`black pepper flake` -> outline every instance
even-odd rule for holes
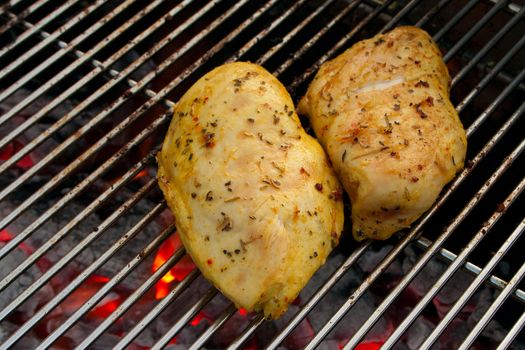
[[[197,195],[194,191],[192,194],[191,192],[191,197],[194,198],[196,198]]]
[[[247,121],[251,123],[254,123],[256,121],[252,118],[247,118]]]
[[[347,150],[345,149],[342,155],[342,162],[345,162],[345,159],[347,154]]]
[[[212,122],[209,124],[213,127],[217,127],[218,123],[217,125],[217,122]]]
[[[314,250],[313,256],[314,258],[318,256],[318,253],[315,251]]]
[[[210,241],[210,237],[208,236],[209,235],[205,236],[204,240],[206,241]]]
[[[456,164],[454,156],[451,157],[452,163],[455,167],[456,165]]]
[[[226,186],[230,186],[232,182],[231,181],[230,179],[229,181],[223,184]]]
[[[394,103],[393,108],[395,111],[399,111],[400,109],[400,104],[395,104]]]
[[[236,254],[240,254],[240,249],[235,249],[234,252]]]
[[[293,111],[290,111],[286,114],[290,117],[293,115]]]
[[[286,131],[282,129],[281,128],[280,133],[281,135],[285,135],[286,133]]]
[[[273,115],[273,124],[278,124],[280,120],[280,119],[277,115]]]
[[[323,185],[320,183],[316,183],[315,185],[315,189],[319,191],[320,192],[324,191],[323,190]]]
[[[422,119],[424,119],[428,118],[428,116],[421,108],[421,104],[419,103],[414,105],[416,110],[416,111]]]
[[[430,96],[424,101],[426,102],[428,106],[433,106],[434,104],[434,99]]]
[[[191,161],[193,157],[193,153],[190,154],[188,159]]]
[[[382,38],[380,38],[374,42],[375,46],[377,46],[385,42],[386,41]]]
[[[412,183],[413,181],[414,183],[419,181],[419,178],[415,176],[414,175],[411,179]]]
[[[399,95],[399,93],[395,93],[393,96],[394,99],[398,99]]]
[[[205,198],[206,198],[206,201],[212,201],[213,199],[213,193],[212,191],[208,191]]]
[[[250,215],[249,218],[253,220],[256,220],[256,217],[252,215]]]
[[[415,87],[423,87],[428,88],[429,86],[428,82],[421,80],[419,80],[415,85]]]
[[[221,212],[222,218],[222,220],[216,228],[222,231],[230,231],[233,227],[233,220],[227,215],[223,212]]]

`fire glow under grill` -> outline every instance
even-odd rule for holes
[[[218,348],[245,349],[349,349],[508,348],[525,349],[525,341],[520,332],[525,324],[525,293],[521,282],[525,271],[523,252],[525,165],[524,161],[525,63],[525,7],[508,1],[352,0],[150,0],[87,1],[11,0],[0,3],[0,349],[15,348],[214,349]],[[257,62],[277,76],[287,87],[297,102],[320,65],[356,42],[401,25],[415,25],[428,31],[441,47],[452,77],[452,100],[468,133],[468,166],[443,191],[438,201],[412,228],[385,242],[356,243],[347,235],[280,321],[272,321],[236,308],[204,280],[182,248],[163,198],[156,186],[154,158],[169,123],[173,104],[202,74],[223,63],[238,60]]]

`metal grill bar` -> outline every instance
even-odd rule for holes
[[[506,23],[504,27],[500,30],[497,33],[490,41],[485,44],[483,48],[462,68],[460,72],[453,77],[451,83],[451,88],[454,88],[459,81],[478,64],[482,57],[499,42],[504,35],[508,33],[523,16],[525,12],[525,7],[523,7],[518,13],[514,15],[510,21]]]
[[[521,222],[520,224],[504,243],[483,269],[482,271],[470,285],[460,298],[447,313],[444,318],[440,321],[436,327],[421,346],[421,349],[429,349],[438,338],[450,322],[461,309],[479,286],[480,286],[500,260],[505,253],[509,250],[512,245],[521,235],[525,227],[525,223]],[[520,182],[520,184],[516,190],[522,191],[525,184],[525,179]],[[521,145],[525,148],[525,141]]]
[[[201,274],[196,268],[188,274],[188,276],[169,292],[169,294],[165,297],[139,322],[115,345],[114,349],[124,349],[168,306],[172,302]],[[122,314],[114,316],[117,317]],[[114,312],[111,317],[116,313]]]
[[[259,9],[259,10],[260,11],[256,12],[254,16],[258,16],[259,15],[267,9],[272,3],[270,2],[263,8]],[[194,69],[204,62],[205,62],[206,57],[201,58],[198,62],[197,62],[193,65]],[[163,91],[167,91],[171,90],[171,86],[170,85],[175,85],[173,82],[172,83],[162,90],[157,96],[161,95]],[[231,33],[226,39],[228,39],[240,31],[242,27],[238,27],[237,29],[239,29],[236,31]],[[226,40],[223,39],[223,40],[216,45],[215,48],[220,47],[219,45],[223,45]],[[246,24],[245,26],[250,22],[248,21],[243,22]],[[160,118],[156,120],[159,121],[159,119],[166,119],[164,118]],[[20,237],[22,235],[18,235],[16,238]],[[162,117],[167,117],[166,114]],[[213,50],[209,52],[213,53]],[[161,97],[157,97],[158,100]],[[154,127],[153,129],[150,130],[154,130]],[[9,242],[10,243],[14,241]],[[2,247],[5,248],[7,247]]]
[[[413,309],[384,344],[385,349],[394,346],[401,336],[416,319],[421,313],[426,305],[431,301],[465,261],[470,253],[475,249],[480,242],[490,231],[503,214],[501,211],[496,211],[489,219],[486,224],[473,238],[461,252],[454,261],[441,276],[427,293]],[[519,186],[505,200],[505,205],[510,206],[521,192],[523,187]],[[382,315],[393,301],[387,298],[378,308]],[[484,273],[483,269],[478,276]]]
[[[465,35],[463,35],[461,39],[445,54],[443,58],[445,62],[446,62],[456,54],[465,43],[469,41],[475,34],[479,32],[479,30],[487,24],[506,3],[506,1],[498,1],[498,3],[494,6],[478,21],[476,23]]]
[[[390,30],[407,14],[421,1],[419,0],[411,0],[408,4],[403,7],[386,25],[378,32],[380,33],[384,33]]]
[[[15,48],[29,37],[33,35],[40,29],[55,19],[68,9],[74,4],[80,2],[77,0],[69,0],[49,14],[37,23],[36,23],[34,28],[23,33],[13,42],[8,44],[1,49],[0,50],[0,58],[4,56],[8,52]],[[55,32],[57,36],[60,29]],[[68,23],[75,23],[75,21],[71,21]],[[0,72],[3,72],[3,68]],[[2,75],[0,73],[0,78]]]
[[[470,347],[474,341],[488,324],[502,305],[514,291],[519,283],[525,275],[525,265],[524,263],[513,277],[491,305],[487,311],[472,330],[462,344],[460,349],[466,349]],[[506,242],[513,240],[506,248],[507,252],[510,248],[510,245],[518,239],[511,236]],[[522,221],[519,226],[520,234],[522,233],[525,228],[525,221]],[[504,247],[501,247],[497,254],[501,254],[505,252]]]
[[[329,23],[328,23],[303,45],[299,49],[298,51],[293,53],[293,55],[277,68],[273,73],[275,76],[279,76],[288,68],[309,49],[336,24],[338,24],[347,14],[358,6],[362,2],[359,0],[350,2],[347,6],[334,17],[333,17]]]
[[[251,336],[260,325],[264,322],[264,318],[262,314],[258,314],[243,331],[241,335],[232,342],[228,348],[228,350],[235,350],[240,348]]]
[[[491,275],[487,281],[486,280],[487,284],[500,290],[504,289],[508,283],[503,280],[495,275]],[[439,258],[444,259],[448,263],[452,263],[456,259],[457,255],[454,253],[442,247],[439,252]],[[470,262],[465,262],[463,266],[464,271],[468,272],[476,276],[481,272],[481,268],[474,264]],[[415,243],[423,249],[427,249],[432,243],[431,241],[423,237],[419,237]],[[525,291],[518,289],[511,296],[516,300],[520,302],[525,304]]]
[[[54,41],[58,37],[68,30],[70,29],[105,3],[101,0],[98,0],[88,7],[87,11],[83,11],[74,17],[69,21],[54,32],[48,37],[41,41],[19,57],[19,58],[0,70],[0,78],[4,77],[8,74],[12,72],[36,53]],[[14,43],[3,49],[10,50],[22,41],[18,40]],[[6,97],[1,94],[0,102]],[[0,50],[0,57],[1,57],[5,50]]]
[[[313,67],[317,68],[324,62],[330,58],[332,54],[336,52],[342,46],[354,35],[358,32],[357,28],[361,28],[359,24],[353,31],[348,34],[342,39],[331,49],[316,62],[311,68],[307,70],[305,74],[294,80],[291,86],[298,86],[306,78],[311,74],[307,74],[314,68]],[[302,309],[289,323],[285,329],[278,336],[284,340],[285,336],[282,335],[288,335],[306,315],[308,313],[306,309]],[[370,20],[377,15],[380,11],[376,13],[377,9],[369,14],[361,23]],[[322,298],[322,295],[316,295],[310,300],[313,301],[311,308]],[[394,258],[404,246],[401,246],[399,250],[395,249],[395,255],[393,251],[391,255],[390,254],[392,261]],[[371,242],[366,242],[357,250],[363,249],[363,251],[366,250]],[[485,116],[482,115],[478,120],[482,119],[483,120],[487,119],[488,114],[485,114]],[[394,18],[390,21],[398,21],[402,18]],[[276,346],[279,344],[272,341],[271,346]],[[406,7],[414,5],[413,3],[409,3]],[[388,2],[383,4],[385,7],[388,6]],[[408,244],[409,240],[405,240],[405,244]],[[370,283],[374,280],[367,279]],[[408,10],[403,12],[406,13],[410,12]],[[247,330],[252,332],[255,330]],[[430,218],[431,214],[426,219]],[[492,111],[495,107],[490,110]],[[338,280],[335,280],[334,283]],[[414,233],[415,236],[415,230]]]
[[[421,313],[425,307],[439,291],[456,271],[470,253],[489,230],[488,226],[485,231],[480,231],[460,254],[456,257],[452,263],[430,290],[418,303],[393,333],[384,345],[388,347],[394,344],[399,338],[417,318]],[[525,111],[525,102],[512,116],[505,124],[493,137],[478,154],[473,160],[474,164],[479,163],[485,154],[487,154],[494,146],[507,132],[510,128]],[[490,227],[495,223],[501,213],[496,213],[489,220]],[[389,306],[385,304],[384,309]],[[431,242],[427,248],[430,248]]]
[[[217,293],[217,291],[215,288],[211,287],[206,294],[193,305],[164,335],[151,349],[154,350],[160,350],[166,346],[171,339],[183,328],[185,324],[189,322]]]
[[[191,346],[188,350],[197,350],[204,346],[211,336],[226,322],[234,315],[237,310],[233,304],[229,304],[231,305],[217,318]]]
[[[100,29],[105,24],[114,18],[131,5],[137,0],[127,0],[110,12],[101,20],[97,22],[72,41],[70,45],[61,48],[42,62],[18,79],[15,82],[0,93],[0,102],[4,101],[8,97],[25,84],[34,79],[37,75],[41,73],[53,63],[57,61],[71,51],[80,43]],[[33,92],[25,99],[21,102],[13,109],[17,112],[22,108],[18,106],[25,106],[33,101],[52,85],[64,78],[68,74],[89,58],[85,56],[84,60],[76,60],[76,64],[72,64],[68,66],[46,83]],[[104,40],[97,45],[98,50],[108,42]],[[24,63],[24,60],[17,60],[13,62],[19,66]],[[0,123],[2,124],[7,120],[6,116],[2,116]],[[112,36],[115,37],[118,32],[115,31]],[[14,115],[11,110],[9,114]]]
[[[313,65],[307,69],[305,71],[303,74],[293,80],[290,86],[292,89],[296,89],[299,85],[305,81],[318,69],[320,65],[326,61],[331,57],[341,48],[346,45],[348,41],[352,39],[356,33],[360,31],[378,15],[391,4],[393,0],[388,0],[369,14],[356,26],[347,34],[341,39],[329,50]]]
[[[46,164],[53,159],[64,149],[75,141],[92,127],[118,107],[132,95],[153,79],[157,74],[163,70],[177,59],[191,47],[194,43],[207,34],[224,20],[229,17],[240,7],[245,4],[247,0],[240,1],[182,47],[183,49],[177,51],[160,65],[156,70],[149,73],[143,78],[139,84],[129,89],[130,94],[121,96],[107,108],[89,121],[79,132],[68,139],[50,153],[2,191],[0,193],[0,200],[20,186],[24,182],[31,177]],[[89,148],[81,157],[67,167],[64,171],[71,172],[74,170],[93,154],[98,151],[110,140],[119,134],[147,110],[164,98],[171,90],[177,86],[194,71],[211,57],[214,53],[222,48],[227,41],[236,35],[233,31],[224,39],[214,46],[206,55],[201,57],[197,62],[185,70],[184,73],[165,87],[156,95],[145,103],[94,145]],[[4,220],[10,222],[31,204],[29,198],[9,216]],[[5,227],[3,219],[0,223],[0,227]],[[83,105],[89,100],[86,100],[76,107]],[[269,2],[267,7],[274,3]],[[240,31],[239,27],[235,33]],[[66,177],[67,173],[61,175]],[[55,186],[58,184],[50,184]]]
[[[13,27],[16,24],[21,20],[25,18],[32,13],[42,6],[46,4],[49,0],[40,0],[35,3],[30,5],[27,9],[23,10],[22,12],[15,16],[11,17],[12,18],[0,27],[0,34],[2,34]],[[14,6],[16,4],[14,1],[9,4],[10,6]],[[9,11],[7,14],[10,15]]]
[[[85,349],[93,343],[104,331],[133,305],[150,287],[152,285],[162,278],[185,254],[185,249],[179,249],[156,271],[138,288],[110,315],[87,337],[77,346],[77,349]],[[188,281],[193,279],[189,276],[187,276]],[[196,270],[193,270],[194,274],[196,277]]]
[[[525,147],[525,141],[523,141],[507,158],[491,177],[485,183],[473,198],[469,202],[461,212],[445,230],[434,242],[418,261],[403,278],[388,296],[384,299],[383,303],[379,306],[363,325],[353,336],[345,346],[345,350],[354,348],[368,331],[377,321],[380,316],[392,302],[406,287],[414,278],[420,270],[440,248],[444,242],[455,230],[464,219],[473,209],[480,200],[521,153]],[[345,302],[344,310],[346,314],[348,310]],[[358,298],[363,294],[361,293],[356,296]],[[349,304],[350,308],[355,302]]]
[[[421,28],[435,15],[446,5],[451,1],[449,0],[442,0],[432,8],[422,17],[415,24],[415,26]]]
[[[140,172],[144,167],[146,163],[152,160],[157,150],[153,150],[144,160],[137,163],[127,172],[113,184],[113,186],[109,187],[90,204],[85,208],[66,225],[61,229],[51,238],[20,264],[5,277],[0,282],[0,291],[6,288],[14,279],[18,277],[62,239],[75,227],[84,219],[95,211],[115,193]],[[28,236],[29,229],[27,229],[20,233],[21,236]],[[47,217],[52,210],[43,214],[42,217]],[[36,225],[42,224],[37,220]],[[30,225],[32,233],[34,230]]]
[[[5,308],[0,311],[0,322],[37,291],[40,287],[46,283],[68,263],[72,260],[90,243],[98,237],[120,217],[127,212],[130,208],[147,194],[153,187],[155,183],[154,180],[150,180],[146,185],[121,206],[100,225],[85,238],[47,271]],[[5,289],[14,279],[18,277],[43,255],[70,231],[74,225],[87,216],[88,207],[83,212],[58,232],[36,251],[18,266],[1,281],[1,290]],[[114,185],[120,188],[143,168],[145,162],[140,162],[128,172],[129,177],[125,175]],[[107,191],[95,201],[96,205],[100,205],[105,200],[104,195]],[[148,161],[152,158],[148,156]],[[81,219],[76,218],[81,217]]]
[[[317,303],[348,269],[365,251],[371,242],[366,242],[350,255],[350,256],[333,274],[329,279],[327,284],[319,289],[308,302],[290,322],[285,328],[284,332],[277,334],[276,338],[271,342],[269,348],[276,348],[305,316],[310,312]],[[220,42],[212,48],[213,52],[207,54],[200,60],[193,65],[189,67],[181,74],[177,77],[178,83],[172,85],[163,89],[158,93],[146,89],[144,85],[133,90],[133,93],[142,92],[153,98],[148,103],[144,104],[141,110],[134,118],[138,118],[143,112],[164,99],[167,94],[187,78],[199,67],[203,64],[216,53],[224,47],[224,45],[228,40]],[[168,297],[161,301],[134,327],[132,331],[125,336],[119,343],[118,348],[123,348],[136,338],[145,328],[149,324],[165,309],[165,307],[175,300],[180,293],[191,283],[188,276],[183,282],[176,287]],[[124,315],[129,308],[142,296],[144,292],[153,286],[157,279],[149,278],[117,310],[110,315],[110,317],[100,324],[90,336],[83,341],[80,348],[85,348],[91,344],[102,334],[106,331],[113,321]],[[195,313],[207,304],[213,297],[217,291],[212,288],[201,298],[199,302],[186,312],[185,316],[176,323],[165,336],[161,338],[155,346],[157,348],[164,346],[182,329]],[[473,60],[467,66],[463,68],[455,78],[455,83],[461,79],[484,57],[497,41],[510,31],[513,26],[522,16],[522,8],[517,16],[516,14],[511,20],[512,25],[508,23],[484,46],[482,50],[475,55]],[[495,77],[498,73],[522,47],[525,42],[522,38],[504,57],[476,87],[460,104],[465,104],[462,109],[473,100],[478,93],[487,86],[491,79]],[[524,77],[525,70],[520,72],[510,83],[507,87],[475,121],[470,126],[468,132],[470,137],[484,121],[510,94],[519,84]],[[324,2],[322,8],[318,7],[304,19],[300,23],[298,27],[284,35],[284,40],[274,46],[265,54],[260,58],[258,62],[267,62],[277,52],[296,37],[296,34],[331,4]],[[266,37],[269,32],[279,24],[275,24],[275,22],[281,23],[290,14],[303,3],[294,2],[293,6],[289,8],[286,16],[281,15],[246,44],[237,52],[232,55],[228,61],[234,60],[240,57],[245,53],[260,39]],[[235,312],[234,306],[230,304],[229,308],[210,326],[192,346],[193,349],[203,345]],[[285,60],[285,63],[280,65],[276,72],[278,75],[283,72],[316,42],[327,32],[329,28],[324,27],[321,31],[308,40],[306,44],[300,49],[300,54],[295,55],[291,58]],[[263,323],[263,319],[260,314],[242,332],[240,336],[231,346],[231,348],[238,348],[257,330],[259,325]],[[362,29],[377,15],[386,8],[389,4],[383,4],[378,7],[360,22],[361,26],[356,27],[348,34],[344,37],[349,40]],[[403,9],[404,13],[400,16],[401,12],[397,12],[389,23],[391,28],[402,19],[406,14],[410,13],[417,2],[413,0]],[[11,336],[10,341],[12,345],[19,339],[39,321],[33,317],[22,327],[26,330],[21,334],[19,330]],[[440,3],[434,6],[422,17],[418,23],[425,23],[447,3],[447,0],[442,0]],[[440,199],[438,203],[443,203],[448,197],[459,185],[472,169],[466,169],[459,177],[463,176],[462,180],[454,182],[451,187],[447,190],[448,194]],[[484,157],[486,153],[487,146],[491,143],[489,150],[497,143],[504,133],[499,131],[488,143],[475,159],[479,157],[478,161]],[[523,113],[524,105],[522,105],[505,124],[505,133],[518,118]],[[128,127],[134,119],[121,127],[120,124],[107,135],[114,135],[110,138],[105,137],[105,143],[113,137],[117,135]],[[51,345],[61,335],[66,332],[69,327],[65,328],[61,326],[50,336],[55,338],[47,341],[47,345]],[[410,239],[406,239],[393,249],[389,255],[393,259],[410,241]],[[0,200],[12,193],[22,184],[27,180],[31,178],[31,175],[14,187],[7,191],[4,190],[0,192]],[[242,28],[236,31],[237,34],[229,36],[229,40],[233,39],[245,28],[254,21],[257,16],[244,21],[241,26]],[[449,53],[451,57],[459,51],[470,38],[455,44]],[[54,298],[55,305],[47,308],[48,312],[54,308],[70,294],[79,284],[73,287],[68,286],[69,292],[60,300]],[[104,143],[97,143],[88,150],[89,155],[84,158],[84,162],[95,152],[103,147]],[[426,215],[418,226],[421,228],[441,205],[434,206],[429,215]],[[294,80],[297,86],[308,78],[312,74],[312,70]],[[351,9],[356,7],[360,2],[356,1],[346,5],[348,6],[344,8],[345,14],[350,12]],[[330,21],[329,26],[332,26],[345,16],[338,12],[337,16]],[[61,182],[56,182],[53,187],[49,187],[38,197],[34,198],[33,202],[41,198],[52,188],[56,187]],[[61,172],[61,174],[69,174],[81,165],[83,162],[77,163],[71,170],[68,165],[67,172]],[[32,290],[30,294],[25,294],[25,299],[40,288],[44,282],[40,285],[35,287],[30,286],[28,290]],[[92,308],[97,303],[88,305],[90,303],[83,304],[84,314]],[[101,63],[95,60],[90,59],[85,61],[96,67],[100,67]],[[313,65],[317,67],[323,62],[331,56],[325,55]],[[344,44],[335,49],[342,41],[341,39],[330,51],[332,54],[341,48]],[[74,50],[71,52],[79,57],[83,57],[88,53],[84,53]],[[514,332],[519,331],[523,325],[517,322],[513,329]],[[6,315],[20,305],[24,300],[17,298],[14,302],[19,303],[13,308]],[[109,73],[114,77],[119,77],[120,73],[110,69]],[[91,177],[91,179],[85,183],[87,186],[96,180],[99,176]],[[49,158],[40,169],[60,154],[56,152],[53,158]],[[259,8],[261,14],[274,4],[266,4],[265,10]],[[82,315],[75,319],[69,318],[68,321],[73,325]],[[507,341],[510,345],[509,338],[511,342],[515,334],[509,333]],[[141,82],[135,83],[127,79],[127,83],[134,87]],[[476,31],[472,29],[466,34],[473,37]],[[21,213],[29,207],[29,205],[12,218],[11,222]],[[168,119],[165,119],[154,127],[159,127]],[[62,260],[64,266],[72,259]],[[492,11],[496,6],[502,7],[502,2],[492,7]],[[488,12],[484,17],[488,23],[489,17]],[[198,275],[198,271],[193,270],[194,278]],[[22,157],[19,151],[17,155],[19,161]],[[0,226],[4,223],[9,224],[10,222],[2,220]],[[90,275],[83,272],[84,279]],[[46,314],[40,313],[39,320]],[[63,46],[60,41],[55,40],[61,47]],[[165,113],[163,117],[169,118],[169,114]],[[57,212],[50,212],[49,218]],[[79,189],[75,195],[81,193],[82,189]],[[412,239],[418,231],[413,231]],[[464,258],[461,256],[456,258],[456,261]],[[31,150],[27,150],[26,154],[36,147],[37,143]],[[2,168],[5,164],[5,161],[0,167],[0,173]],[[224,17],[221,21],[216,22],[219,24],[223,23]],[[134,143],[136,145],[142,141],[142,139]],[[55,271],[60,271],[61,267],[57,267]],[[101,294],[102,298],[109,290]],[[474,162],[473,168],[477,166],[477,162]],[[0,257],[6,254],[2,255],[2,250],[0,250]],[[74,93],[74,89],[70,89],[71,93]],[[61,101],[64,101],[69,97],[67,96]],[[93,123],[91,127],[95,127],[96,123]],[[519,147],[523,148],[523,141]],[[180,286],[187,282],[187,286]],[[42,188],[46,189],[49,183]],[[522,319],[525,323],[525,314]],[[10,160],[12,165],[16,162]],[[77,254],[69,255],[66,255],[73,257]],[[105,162],[99,169],[105,166]],[[374,281],[366,281],[371,284]],[[117,286],[118,280],[113,286]],[[388,22],[384,28],[389,26]],[[118,128],[121,131],[115,132]],[[291,12],[290,8],[295,8]],[[49,83],[49,88],[53,85]],[[169,66],[165,64],[164,68]],[[123,158],[120,155],[118,159]],[[92,269],[90,273],[96,270]],[[492,317],[492,315],[483,317]],[[20,335],[15,337],[16,333]],[[461,20],[460,16],[457,21]],[[114,162],[107,167],[109,168]],[[452,262],[453,265],[458,263]],[[159,307],[162,303],[164,306]],[[508,122],[512,119],[512,123]],[[129,151],[129,147],[125,149]],[[522,188],[521,184],[518,188]],[[451,24],[450,28],[454,27]],[[455,53],[450,54],[451,51]],[[24,238],[19,241],[23,241]]]
[[[0,249],[0,258],[4,256],[29,236],[33,232],[45,222],[55,213],[77,195],[83,191],[95,180],[106,171],[128,152],[132,148],[138,144],[153,132],[160,125],[168,120],[169,114],[165,113],[151,124],[149,128],[145,129],[140,133],[131,141],[127,144],[117,153],[112,156],[102,165],[93,172],[80,183],[76,186],[36,220],[29,225],[25,230],[10,241],[6,245]],[[32,195],[18,207],[9,214],[3,221],[10,222],[31,204],[33,199],[41,196],[55,186],[58,182],[63,180],[59,174]],[[72,164],[77,163],[81,163],[83,156],[79,156]],[[106,143],[103,139],[98,143]],[[5,227],[3,223],[0,226]]]
[[[318,345],[321,340],[325,337],[359,299],[378,276],[383,273],[393,260],[417,234],[425,223],[444,202],[470,172],[472,168],[466,169],[457,176],[455,180],[449,188],[425,215],[420,219],[418,224],[410,230],[404,238],[384,259],[368,277],[365,283],[361,284],[351,296],[347,300],[339,310],[312,340],[307,348],[312,348]],[[439,249],[444,240],[449,236],[485,193],[488,188],[483,187],[480,191],[464,209],[460,215],[456,216],[454,220],[434,243],[418,262],[388,296],[398,295],[415,276],[418,270],[416,268],[424,265],[433,256],[433,251]],[[512,89],[505,89],[498,97],[478,118],[481,122],[487,119],[489,114],[499,105]],[[345,347],[350,348],[353,343],[361,339],[362,334],[358,331]],[[375,323],[370,317],[361,328],[361,331]],[[501,172],[497,172],[490,178],[495,181],[502,173],[506,168],[500,167]],[[467,137],[470,137],[475,129],[471,130],[470,134],[467,130]],[[490,179],[487,184],[491,186],[494,182]],[[497,174],[499,174],[497,178],[493,178]],[[471,165],[475,166],[476,162]]]
[[[0,320],[2,320],[36,292],[38,289],[48,281],[70,262],[93,241],[99,237],[112,225],[135,205],[139,201],[147,195],[150,190],[154,187],[155,181],[151,180],[146,184],[107,218],[93,231],[56,263],[38,279],[34,282],[6,307],[0,312]]]
[[[456,106],[456,110],[460,113],[468,106],[479,93],[496,75],[510,60],[514,55],[518,53],[521,48],[525,45],[525,37],[522,37],[516,45],[511,48],[505,55],[491,70],[462,101]]]
[[[252,47],[260,40],[267,35],[287,18],[291,14],[297,10],[305,1],[303,0],[298,0],[289,8],[276,20],[271,22],[267,27],[262,30],[254,37],[245,44],[236,52],[232,54],[229,58],[225,60],[225,63],[230,63],[236,61],[241,57]]]
[[[262,65],[266,62],[281,48],[293,37],[308,24],[318,15],[334,2],[334,0],[327,0],[320,6],[319,6],[290,31],[284,36],[283,40],[278,43],[266,51],[256,62],[257,64]],[[286,17],[288,17],[288,15],[284,16],[281,16],[278,18],[282,20]],[[291,9],[293,8],[290,8],[289,13]]]
[[[522,315],[514,325],[505,337],[501,342],[497,349],[497,350],[501,350],[509,348],[513,341],[523,328],[525,324],[525,313],[522,314]]]
[[[0,124],[11,118],[21,111],[54,86],[65,78],[76,69],[89,60],[98,52],[104,48],[142,17],[150,12],[162,2],[160,0],[153,2],[117,29],[82,56],[66,67],[60,72],[21,101],[1,117]],[[102,67],[98,67],[71,86],[57,98],[47,105],[44,110],[28,119],[0,141],[0,148],[5,146],[29,127],[33,125],[43,116],[68,98],[110,65],[120,58],[137,43],[133,42],[126,45],[110,58]],[[16,91],[24,84],[50,65],[48,64],[56,60],[52,55],[45,61],[9,88],[3,92],[8,95]],[[96,22],[99,24],[98,29],[105,23],[110,20],[131,5],[132,1],[127,0],[104,18],[104,22]],[[65,46],[69,50],[58,51],[61,55],[65,55],[69,52],[85,38],[77,37],[74,41]],[[97,27],[93,26],[90,29]]]
[[[75,118],[92,103],[109,90],[114,87],[152,57],[156,53],[171,41],[177,37],[193,23],[216,4],[218,0],[209,3],[197,12],[146,53],[140,57],[122,71],[116,74],[113,78],[84,100],[43,133],[30,142],[8,160],[0,166],[0,173],[7,169],[65,125]],[[149,74],[130,88],[130,96],[122,96],[107,108],[92,119],[72,137],[62,143],[55,151],[57,156],[63,150],[103,120],[126,101],[132,95],[146,86],[154,78],[155,74]],[[114,54],[101,65],[80,80],[85,85],[101,72],[111,66],[122,56],[163,24],[169,16],[177,14],[177,8],[168,13]],[[5,144],[44,116],[54,108],[71,96],[76,90],[77,83],[73,85],[34,115],[3,139],[1,144]],[[175,52],[179,54],[173,60],[180,57],[196,44],[207,32],[206,30]],[[6,188],[0,194],[0,200],[9,193]],[[33,176],[38,169],[27,175],[23,174],[27,177]],[[39,164],[48,165],[44,158]],[[21,177],[20,184],[24,181]],[[49,158],[48,162],[55,158]],[[17,188],[15,187],[9,191],[12,191]]]
[[[266,350],[276,349],[279,345],[304,318],[337,282],[348,270],[363,254],[371,244],[371,241],[367,241],[360,244],[358,248],[354,250],[350,256],[347,259],[314,294],[300,310],[288,323],[285,327],[271,342],[267,347]]]
[[[480,1],[478,0],[470,0],[466,5],[462,7],[460,11],[446,23],[444,27],[436,34],[432,37],[436,42],[440,41],[443,36],[450,31],[450,29],[456,25],[466,14],[470,12],[475,5]]]
[[[36,349],[40,350],[46,349],[50,346],[87,312],[99,302],[101,301],[104,296],[130,273],[150,254],[158,248],[163,241],[169,237],[175,230],[175,226],[171,225],[149,243],[147,247],[138,254],[131,260],[109,281],[105,284],[87,301],[44,340]],[[181,257],[177,254],[173,254],[159,269],[166,273],[176,262]]]
[[[30,330],[44,317],[49,313],[63,301],[94,272],[114,255],[117,251],[134,237],[162,211],[167,207],[163,201],[157,205],[116,242],[110,247],[87,268],[81,273],[70,283],[52,299],[41,308],[1,345],[0,349],[8,349]],[[176,229],[171,225],[165,232],[164,239]],[[159,244],[164,240],[158,237],[153,241]]]

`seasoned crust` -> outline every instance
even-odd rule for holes
[[[441,190],[463,166],[466,152],[466,136],[458,116],[449,99],[449,75],[438,48],[427,33],[415,27],[399,27],[388,33],[359,42],[333,60],[323,64],[299,105],[299,111],[309,117],[315,133],[327,152],[352,202],[353,235],[358,241],[366,238],[386,239],[398,230],[407,227],[424,213],[436,199]]]

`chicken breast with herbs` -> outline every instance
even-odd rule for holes
[[[322,148],[315,139],[305,133],[294,110],[293,102],[282,84],[262,67],[248,63],[233,63],[218,67],[197,81],[178,102],[169,130],[158,158],[159,168],[159,184],[173,213],[182,242],[204,276],[238,306],[250,310],[263,310],[266,318],[276,318],[283,314],[338,242],[343,225],[342,189]]]
[[[427,33],[415,27],[399,27],[388,33],[359,42],[333,60],[322,65],[299,106],[299,111],[309,117],[316,135],[326,150],[343,185],[351,198],[353,232],[355,239],[386,239],[399,230],[407,227],[429,209],[443,188],[463,166],[466,152],[466,136],[458,115],[449,99],[449,75],[438,48]]]

